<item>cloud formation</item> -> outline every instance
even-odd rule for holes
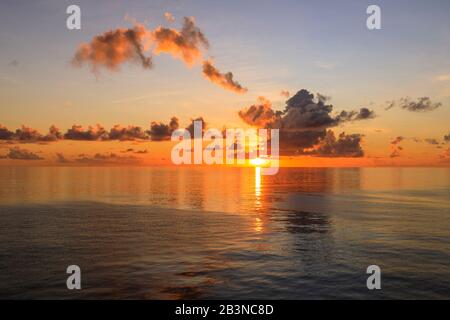
[[[416,101],[412,100],[408,97],[399,99],[398,101],[388,101],[388,106],[384,110],[389,110],[397,106],[405,110],[413,112],[427,112],[432,111],[442,106],[442,102],[433,102],[430,97],[419,97]]]
[[[164,14],[164,18],[165,18],[167,22],[172,23],[176,20],[175,19],[172,13],[168,12],[165,12]]]
[[[112,128],[111,128],[108,134],[108,139],[111,140],[119,140],[124,141],[129,140],[146,139],[147,137],[146,133],[144,131],[141,127],[137,126],[129,125],[128,127],[124,127],[120,125],[116,125]]]
[[[358,111],[343,111],[337,116],[337,120],[340,122],[354,121],[361,120],[371,119],[375,118],[376,115],[375,115],[374,111],[370,110],[367,108],[363,107]]]
[[[104,140],[108,140],[109,138],[108,132],[101,125],[97,124],[96,126],[89,126],[86,130],[80,125],[73,125],[72,128],[68,129],[64,135],[64,139],[71,140],[80,140],[89,141]]]
[[[272,108],[272,104],[267,98],[260,96],[258,100],[257,104],[253,105],[246,109],[242,110],[238,112],[239,117],[246,123],[252,125],[260,127],[266,127],[269,123],[273,123],[276,119],[276,114]]]
[[[448,134],[444,136],[444,141],[446,142],[450,142],[450,134]]]
[[[5,127],[2,125],[0,125],[0,140],[10,140],[13,136],[14,134],[15,133],[9,130]]]
[[[402,156],[401,155],[400,153],[403,149],[404,148],[399,145],[403,140],[404,142],[405,138],[401,136],[399,136],[390,142],[391,147],[391,151],[390,158],[394,158]]]
[[[362,108],[358,111],[343,111],[333,116],[333,106],[327,102],[330,98],[324,95],[318,94],[315,96],[307,90],[303,89],[286,101],[286,105],[283,111],[274,111],[271,106],[270,102],[265,101],[240,111],[238,114],[246,123],[257,127],[276,128],[280,129],[280,150],[286,154],[295,154],[304,153],[303,149],[308,149],[318,145],[320,141],[324,141],[327,137],[327,129],[340,125],[344,123],[369,119],[375,117],[374,112],[366,108]],[[343,135],[342,139],[336,141],[341,144],[343,139],[346,141]],[[331,133],[327,140],[332,141]],[[360,138],[353,141],[361,142]],[[355,150],[354,154],[358,154]]]
[[[93,155],[80,154],[74,161],[81,164],[90,165],[96,165],[100,164],[105,165],[123,165],[134,164],[140,162],[140,159],[133,156],[120,156],[113,153],[107,153],[103,154],[97,153]]]
[[[90,43],[85,43],[80,46],[73,57],[72,62],[75,66],[81,66],[85,64],[89,64],[93,72],[97,73],[100,67],[105,67],[111,70],[118,70],[120,65],[126,62],[134,61],[140,63],[144,69],[149,69],[152,65],[152,58],[144,55],[146,44],[150,39],[150,34],[143,24],[137,24],[132,28],[121,28],[114,30],[108,31],[93,38]]]
[[[209,49],[209,42],[203,33],[195,24],[194,18],[185,16],[183,25],[181,31],[171,28],[166,28],[162,26],[157,27],[152,33],[152,39],[155,45],[154,52],[156,54],[165,53],[170,54],[175,58],[180,59],[190,66],[202,58],[202,49]]]
[[[248,90],[240,85],[238,82],[233,79],[233,74],[230,72],[225,73],[221,73],[213,64],[211,60],[205,60],[203,63],[203,75],[212,82],[228,90],[241,94],[246,93]]]
[[[302,154],[323,157],[363,157],[364,155],[361,145],[362,136],[359,134],[352,134],[348,135],[343,132],[336,138],[334,132],[330,130],[328,130],[325,137],[320,140],[318,144],[315,148],[308,150],[302,152]]]
[[[73,65],[80,67],[86,64],[90,65],[94,74],[98,74],[101,67],[114,71],[118,70],[121,65],[127,62],[137,62],[145,69],[149,69],[153,66],[152,54],[158,55],[164,53],[182,61],[189,67],[200,61],[203,66],[203,75],[213,83],[233,92],[244,93],[248,90],[242,87],[238,82],[234,80],[232,72],[222,73],[213,65],[212,61],[204,58],[204,54],[209,48],[209,41],[198,26],[197,28],[194,17],[185,17],[181,30],[159,26],[152,30],[136,22],[133,28],[120,28],[108,31],[93,38],[90,43],[83,43],[76,52],[72,60]],[[166,12],[165,17],[169,21],[173,20],[173,16]],[[148,56],[144,55],[148,51]]]
[[[19,148],[20,147],[13,147],[15,148],[10,148],[8,153],[6,155],[0,156],[0,159],[25,160],[43,160],[45,159],[36,154],[27,150]]]
[[[179,128],[179,122],[178,118],[174,117],[172,117],[168,125],[160,122],[152,122],[150,126],[150,130],[147,131],[147,132],[153,141],[159,141],[170,140],[172,133]]]

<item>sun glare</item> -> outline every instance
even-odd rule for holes
[[[250,164],[254,166],[263,166],[267,164],[268,162],[267,160],[259,158],[255,158],[250,160]]]

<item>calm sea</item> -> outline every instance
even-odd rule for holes
[[[281,169],[277,176],[261,176],[252,168],[84,168],[2,167],[0,171],[0,298],[64,298],[191,299],[301,299],[305,298],[432,299],[450,297],[450,168]],[[66,267],[73,264],[80,266],[82,275],[82,290],[69,292],[66,287]],[[378,265],[381,269],[382,290],[371,291],[366,288],[366,270],[369,265]]]

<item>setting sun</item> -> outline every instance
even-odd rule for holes
[[[254,159],[250,159],[250,164],[254,166],[263,166],[268,164],[268,160],[267,160],[260,158],[256,158]]]

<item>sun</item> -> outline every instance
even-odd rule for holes
[[[267,165],[268,161],[264,159],[260,158],[253,158],[255,159],[250,159],[250,164],[254,166],[262,166]]]

